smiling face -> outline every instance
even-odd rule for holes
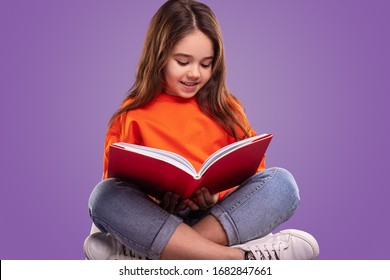
[[[173,48],[164,71],[165,79],[165,93],[185,98],[191,98],[209,81],[212,71],[212,65],[214,53],[212,41],[204,34],[198,30],[196,30],[189,34],[179,41]]]

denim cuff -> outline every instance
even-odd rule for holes
[[[221,205],[217,204],[210,210],[210,212],[220,223],[224,229],[227,236],[228,242],[228,246],[232,246],[240,243],[238,230],[234,222],[231,218],[230,216]]]
[[[160,229],[151,245],[148,253],[148,257],[152,259],[160,259],[161,253],[162,251],[165,247],[172,236],[177,227],[183,222],[180,218],[172,214],[170,214]]]

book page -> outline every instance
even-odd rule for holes
[[[123,148],[130,151],[148,156],[154,158],[167,162],[179,168],[197,178],[197,172],[189,161],[183,157],[177,154],[172,152],[154,148],[143,146],[122,142],[119,142],[114,144]]]
[[[241,147],[245,146],[262,138],[269,135],[270,134],[263,134],[251,137],[238,141],[228,145],[213,153],[202,165],[199,171],[199,176],[202,176],[206,171],[212,163],[213,163],[224,156]]]

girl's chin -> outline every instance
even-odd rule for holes
[[[177,92],[171,92],[167,91],[166,93],[170,95],[171,95],[183,98],[188,98],[186,99],[194,97],[196,95],[197,91],[189,92],[185,92],[181,91]]]
[[[193,92],[195,93],[184,93],[183,95],[183,93],[176,95],[183,98],[191,98],[195,96],[197,92]]]

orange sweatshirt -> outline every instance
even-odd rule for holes
[[[175,96],[161,93],[147,106],[126,112],[117,117],[107,131],[105,142],[104,163],[104,178],[107,178],[108,153],[110,144],[117,142],[124,142],[162,149],[176,153],[184,157],[198,170],[204,161],[213,153],[219,149],[235,141],[222,127],[203,113],[198,104],[196,98],[185,99]],[[259,171],[265,168],[264,158],[259,167]],[[227,192],[220,193],[220,199]],[[255,132],[251,131],[251,136],[255,136]],[[131,100],[121,105],[128,104]]]

